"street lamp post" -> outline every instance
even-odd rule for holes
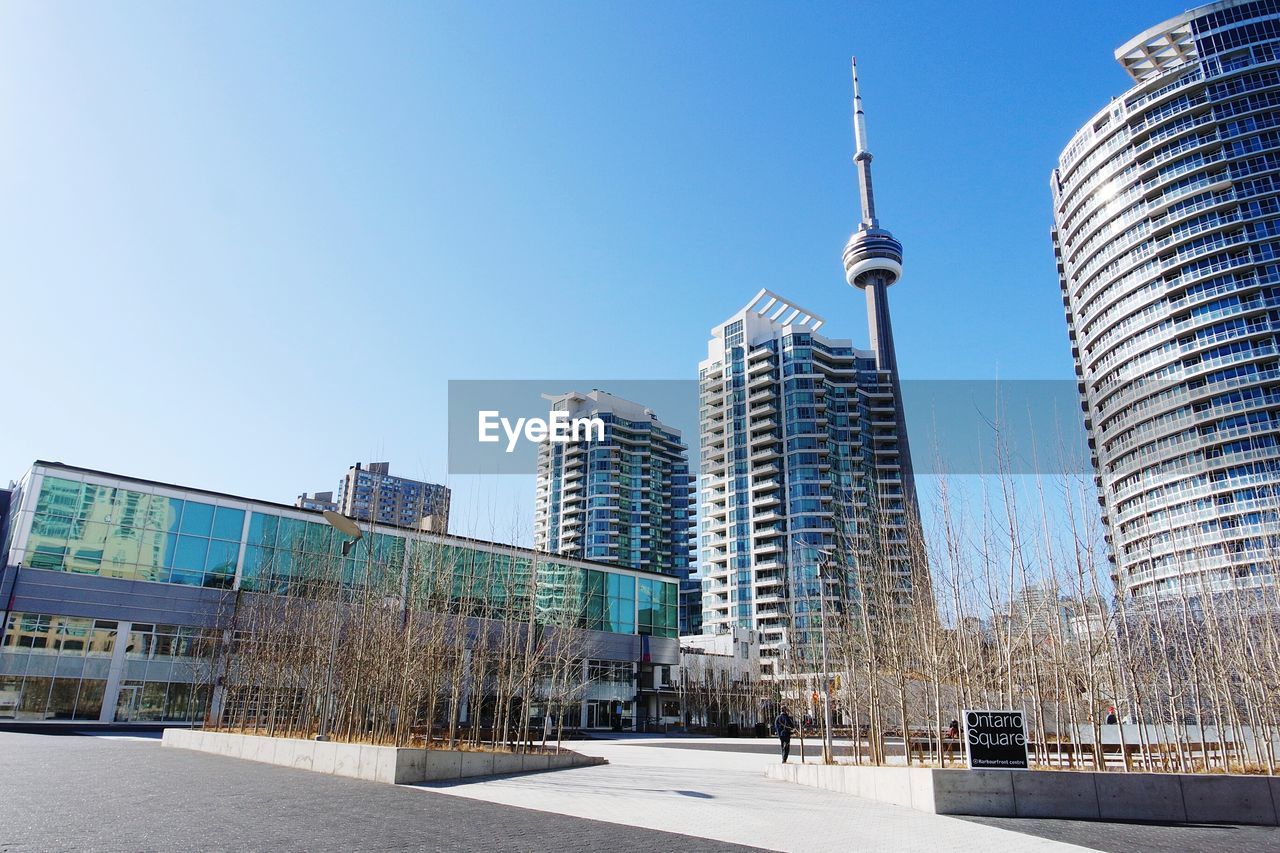
[[[341,613],[344,586],[340,570],[338,581],[339,586],[335,594],[335,605],[326,675],[324,706],[316,741],[328,741],[329,731],[333,700],[333,679]],[[325,510],[323,514],[324,520],[339,532],[351,538],[342,544],[342,556],[344,560],[359,541],[363,540],[363,533],[355,521],[336,512]]]

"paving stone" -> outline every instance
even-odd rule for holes
[[[636,851],[741,851],[748,847],[487,803],[386,784],[331,776],[221,756],[160,747],[160,741],[0,733],[0,851],[217,851],[406,851],[410,850],[559,851]]]

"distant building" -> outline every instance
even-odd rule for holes
[[[446,486],[390,475],[388,462],[357,463],[349,468],[339,487],[337,502],[339,512],[353,519],[420,529],[442,533],[447,531],[450,502],[450,491]]]
[[[653,411],[637,403],[597,390],[585,394],[571,393],[548,397],[552,411],[566,411],[570,419],[599,418],[604,424],[604,441],[544,442],[539,449],[535,517],[535,548],[543,551],[667,574],[686,581],[690,572],[690,507],[693,489],[688,463],[688,450],[679,431],[664,424]],[[687,615],[679,627],[682,633],[687,627]]]
[[[338,511],[338,504],[334,500],[332,491],[316,492],[310,495],[304,493],[296,498],[294,506],[300,508],[321,511]]]
[[[663,723],[673,722],[672,711],[685,724],[716,728],[736,724],[744,729],[759,721],[762,705],[759,632],[735,626],[728,633],[680,636],[680,664],[672,668],[670,689],[676,691],[678,701],[656,694],[651,702],[661,702]]]
[[[1068,621],[1068,632],[1073,640],[1083,643],[1099,643],[1108,640],[1112,633],[1109,606],[1105,599],[1100,596],[1089,596],[1082,602],[1075,602]]]
[[[1014,595],[1009,612],[1009,629],[1012,634],[1029,634],[1033,637],[1044,637],[1057,635],[1074,613],[1069,600],[1062,599],[1056,586],[1046,583],[1042,584],[1030,584],[1022,588]]]
[[[1109,608],[1102,596],[1092,595],[1080,600],[1072,596],[1062,595],[1054,584],[1047,582],[1024,586],[1013,597],[1009,611],[1009,629],[1012,634],[1029,636],[1033,639],[1058,638],[1068,641],[1101,641],[1109,631]]]

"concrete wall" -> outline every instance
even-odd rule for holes
[[[395,784],[444,781],[482,776],[560,769],[606,763],[603,759],[567,752],[556,754],[517,754],[377,746],[181,729],[164,729],[162,746],[188,749],[324,773]]]
[[[940,814],[1023,817],[1280,825],[1280,777],[1225,775],[1159,774],[1108,772],[966,770],[894,767],[870,767],[781,764],[768,767],[768,777]]]

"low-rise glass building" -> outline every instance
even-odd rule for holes
[[[209,711],[212,687],[206,641],[226,628],[237,595],[287,595],[292,565],[310,557],[341,560],[342,540],[317,511],[53,463],[37,462],[18,482],[4,516],[0,604],[0,721],[199,722]],[[606,727],[619,712],[628,728],[639,722],[644,671],[678,662],[678,579],[651,572],[548,555],[517,547],[375,523],[367,531],[367,565],[352,553],[343,569],[348,585],[372,571],[408,578],[424,549],[432,549],[434,568],[469,579],[537,571],[537,596],[552,599],[569,591],[583,603],[584,681],[580,725]],[[482,594],[509,594],[514,585],[481,583]]]

